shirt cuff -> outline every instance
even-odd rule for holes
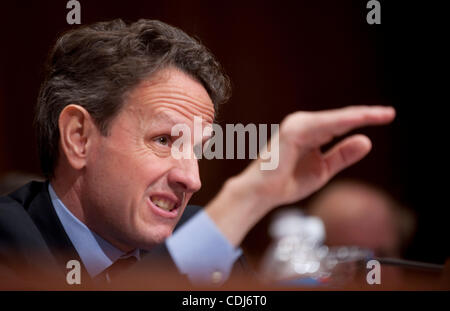
[[[195,284],[201,284],[220,285],[228,278],[235,261],[242,253],[241,248],[235,249],[219,230],[209,216],[202,210],[192,217],[188,222],[183,225],[166,240],[166,245],[172,258],[180,272],[187,275],[190,281]]]

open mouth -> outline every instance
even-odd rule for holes
[[[155,196],[151,196],[150,199],[154,205],[163,210],[169,212],[173,211],[178,207],[176,202],[173,201],[164,197],[159,196],[157,195],[153,195]]]

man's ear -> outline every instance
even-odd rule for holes
[[[61,147],[69,163],[74,169],[81,170],[86,165],[88,152],[91,145],[92,145],[97,129],[88,111],[81,106],[72,104],[65,107],[60,114],[58,122],[59,126]]]

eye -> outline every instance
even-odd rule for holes
[[[164,135],[165,136],[160,136],[156,138],[155,139],[156,142],[163,146],[168,146],[170,142],[170,138],[168,136]]]

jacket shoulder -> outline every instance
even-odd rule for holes
[[[22,241],[33,240],[36,238],[36,231],[39,232],[32,219],[27,211],[29,204],[35,196],[37,192],[42,191],[43,185],[45,183],[36,182],[32,182],[25,185],[14,192],[6,196],[0,197],[0,236],[1,246],[5,245],[8,239],[13,240],[16,242]]]
[[[56,264],[51,254],[46,242],[37,226],[27,210],[31,202],[38,192],[45,188],[45,183],[32,182],[22,187],[16,191],[6,196],[0,197],[0,287],[7,287],[10,282],[21,284],[30,277],[37,277],[45,270],[47,266]]]
[[[30,253],[34,250],[48,250],[47,246],[39,230],[27,210],[29,204],[34,196],[37,189],[43,187],[42,183],[33,182],[24,186],[13,193],[7,196],[0,197],[0,257],[4,258],[6,257],[22,255]]]

